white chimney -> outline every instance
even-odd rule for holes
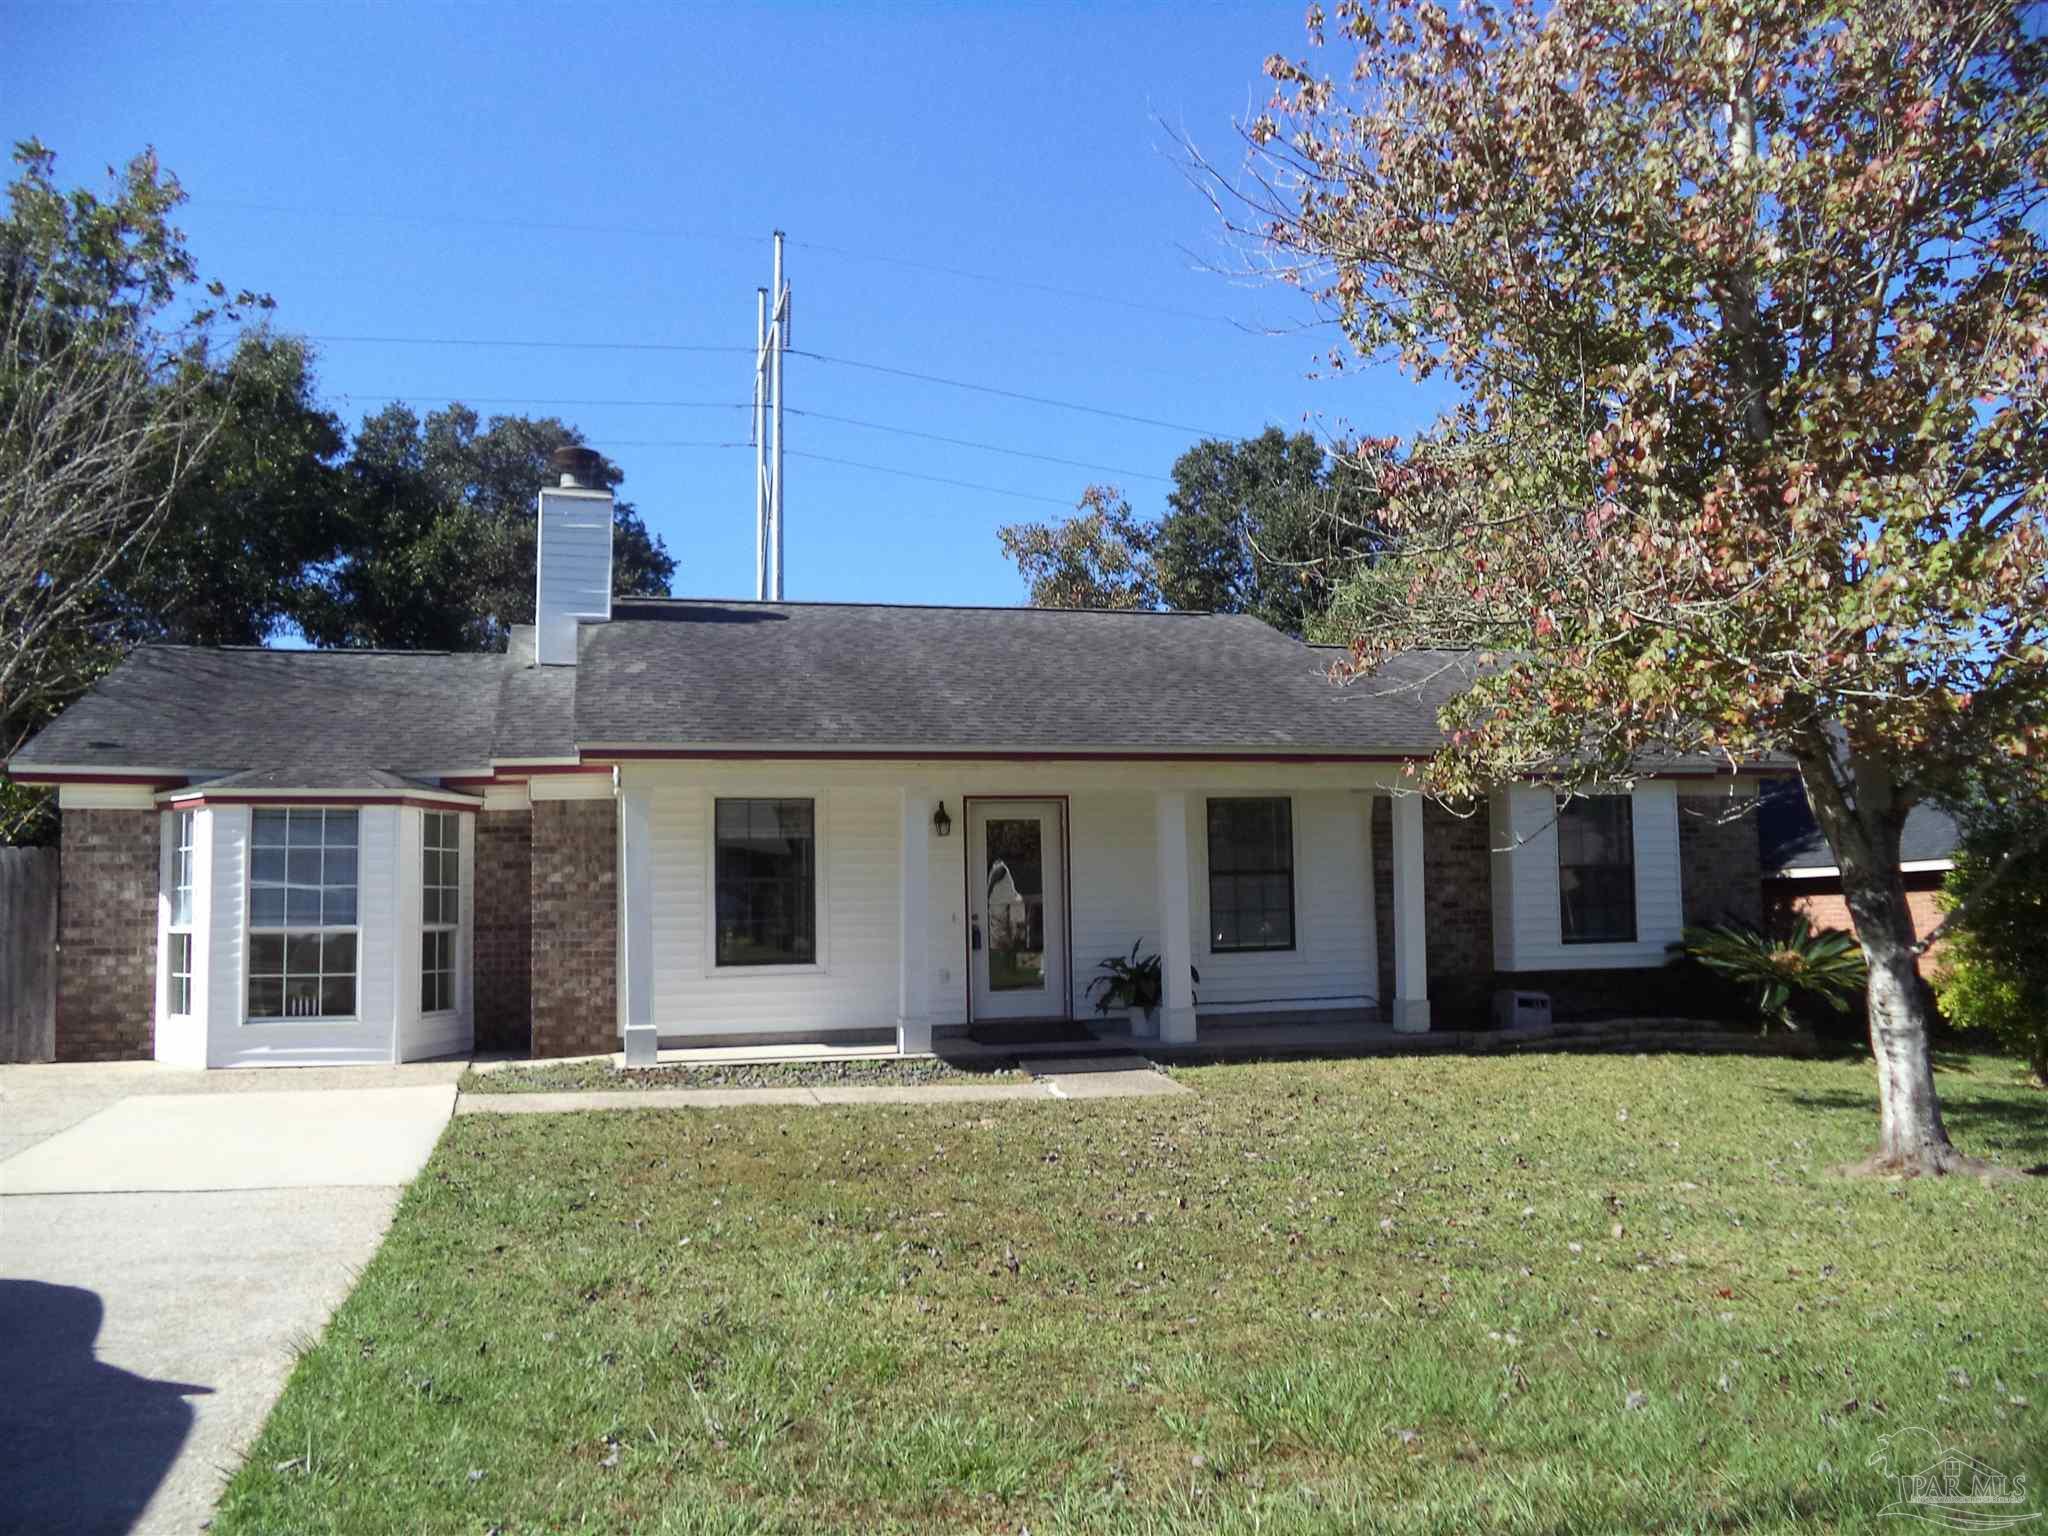
[[[612,571],[613,496],[602,484],[602,457],[592,449],[566,446],[553,452],[550,468],[559,478],[559,486],[543,486],[538,497],[536,660],[540,665],[574,665],[577,660],[577,631],[580,622],[603,622],[610,618]]]

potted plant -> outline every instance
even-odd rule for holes
[[[1155,1038],[1159,1029],[1157,1011],[1163,998],[1162,962],[1158,954],[1140,955],[1142,939],[1134,942],[1129,955],[1110,956],[1097,964],[1098,975],[1089,984],[1089,992],[1096,995],[1096,1012],[1106,1015],[1115,1009],[1122,1009],[1128,1015],[1130,1031],[1135,1038]],[[1190,966],[1191,979],[1199,983],[1199,971]]]

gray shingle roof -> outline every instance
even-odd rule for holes
[[[486,769],[494,761],[574,757],[581,746],[632,746],[731,749],[1316,753],[1387,757],[1432,753],[1441,743],[1436,711],[1472,676],[1469,653],[1411,652],[1343,688],[1328,680],[1337,649],[1306,646],[1245,615],[627,599],[610,622],[582,628],[579,667],[533,667],[520,655],[143,647],[15,756],[16,767],[146,768],[206,776],[257,771],[280,787],[279,774],[374,770],[409,778]]]
[[[1439,741],[1427,687],[1339,689],[1327,681],[1329,657],[1243,615],[672,600],[620,602],[610,623],[583,629],[575,710],[575,736],[585,745],[803,746],[808,748],[1091,749],[1402,753],[1433,750]]]
[[[1835,868],[1836,858],[1824,839],[1798,777],[1768,779],[1759,793],[1759,822],[1763,870],[1766,875]],[[1939,807],[1924,802],[1909,810],[1901,835],[1901,863],[1914,863],[1952,859],[1961,836],[1955,817]]]
[[[300,764],[376,768],[408,776],[487,768],[492,756],[502,676],[511,665],[503,655],[147,646],[138,650],[13,757],[15,766],[149,767],[218,773]]]

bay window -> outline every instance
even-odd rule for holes
[[[250,848],[247,1018],[251,1020],[352,1019],[357,1013],[358,925],[358,813],[354,810],[290,807],[253,810]]]
[[[456,984],[460,891],[460,858],[459,817],[456,813],[430,812],[423,813],[421,1012],[430,1013],[453,1009],[456,1005]]]
[[[195,812],[188,810],[170,814],[169,922],[167,940],[166,972],[167,976],[166,1007],[168,1015],[182,1018],[192,1013],[192,971]]]

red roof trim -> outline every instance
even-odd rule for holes
[[[496,769],[489,775],[450,776],[442,781],[449,786],[484,786],[523,783],[535,776],[566,774],[594,774],[602,765],[585,762],[570,764],[540,764],[522,765],[512,764]]]
[[[185,776],[135,776],[116,773],[41,772],[32,768],[21,770],[8,770],[8,776],[18,783],[32,785],[66,785],[143,786],[158,790],[176,787],[186,782]]]
[[[587,764],[600,766],[624,761],[699,760],[782,761],[805,760],[843,761],[1086,762],[1118,763],[1132,761],[1165,762],[1328,763],[1397,763],[1428,760],[1426,754],[1196,752],[1118,751],[1097,752],[989,750],[905,750],[607,749],[586,757]]]

